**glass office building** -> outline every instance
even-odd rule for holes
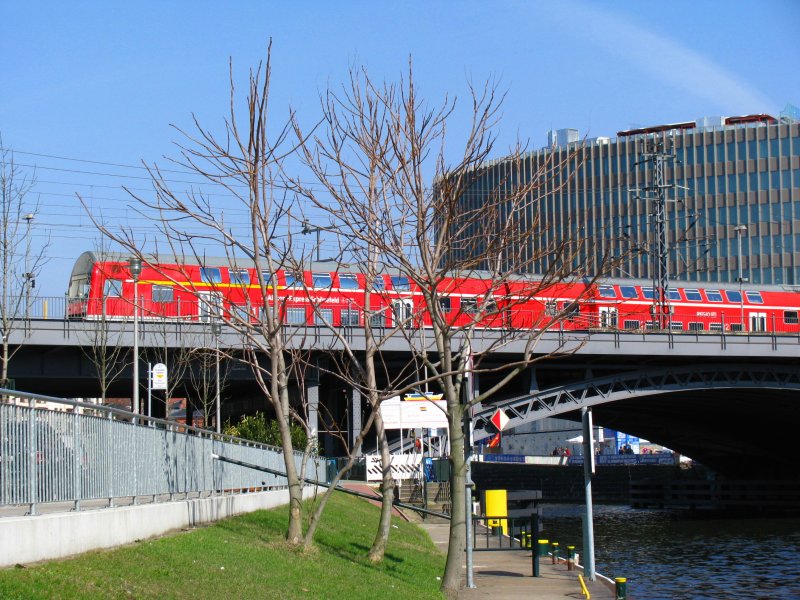
[[[652,167],[641,160],[649,142],[660,141],[670,157],[665,159],[664,183],[675,187],[665,190],[669,278],[689,281],[736,282],[738,277],[760,284],[800,285],[800,122],[787,116],[777,118],[764,114],[739,117],[719,117],[618,132],[617,138],[580,139],[577,130],[561,130],[549,133],[550,147],[526,155],[522,161],[499,159],[483,168],[458,200],[465,209],[479,209],[482,199],[515,181],[537,176],[542,182],[520,224],[534,223],[536,214],[545,225],[534,243],[545,248],[563,238],[592,240],[575,263],[589,275],[599,272],[603,258],[623,258],[611,276],[651,278],[653,266],[653,203],[641,190],[652,182]],[[546,272],[549,257],[530,247],[527,271]],[[563,167],[540,170],[549,160]],[[480,235],[467,228],[464,235]],[[456,243],[453,252],[463,252]]]

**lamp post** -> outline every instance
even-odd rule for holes
[[[737,282],[739,283],[741,331],[745,330],[743,302],[743,283],[749,280],[743,277],[742,252],[742,236],[746,233],[748,229],[746,225],[739,225],[733,228],[737,235],[738,256],[737,260],[738,272]]]
[[[303,234],[308,234],[316,232],[316,258],[317,262],[320,262],[320,232],[322,228],[315,226],[311,226],[308,220],[303,219],[303,227],[300,232]]]
[[[30,297],[31,287],[36,284],[33,279],[33,275],[30,270],[29,261],[31,245],[31,225],[35,216],[34,213],[29,213],[24,216],[24,220],[26,221],[26,238],[25,261],[25,274],[24,272],[26,302],[25,311],[25,319],[29,324],[30,312]]]
[[[134,285],[133,325],[133,333],[134,337],[133,344],[133,384],[132,413],[136,416],[139,412],[139,355],[138,338],[139,334],[138,327],[138,280],[142,270],[142,259],[136,256],[129,257],[129,266]]]
[[[219,345],[219,339],[222,329],[222,325],[218,322],[213,322],[211,327],[215,340],[215,364],[216,378],[215,397],[216,417],[215,421],[216,425],[216,432],[221,434],[221,411],[220,388],[220,368]]]

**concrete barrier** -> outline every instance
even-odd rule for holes
[[[165,534],[170,531],[216,521],[239,514],[288,504],[288,490],[273,491],[209,497],[172,502],[20,517],[8,517],[0,519],[0,567],[62,558],[96,549],[109,548]],[[314,494],[314,487],[309,487],[303,492],[306,498]]]

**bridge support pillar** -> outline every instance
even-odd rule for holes
[[[347,392],[350,415],[350,427],[349,444],[351,449],[355,448],[356,442],[362,426],[361,393],[353,387]],[[363,454],[363,448],[359,453]]]
[[[319,432],[319,368],[315,365],[308,369],[304,383],[307,406],[307,413],[308,425],[315,448],[319,448],[318,430]]]

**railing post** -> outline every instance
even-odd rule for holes
[[[77,411],[77,406],[73,413],[73,445],[75,457],[74,474],[73,481],[74,505],[73,510],[80,511],[80,503],[82,495],[81,484],[81,478],[82,456],[80,440],[80,416]]]
[[[28,471],[29,475],[28,480],[28,489],[30,504],[29,514],[34,515],[38,514],[36,505],[37,497],[38,478],[37,463],[37,452],[35,414],[35,401],[32,397],[29,401],[28,436],[29,448],[30,448],[28,460]]]

